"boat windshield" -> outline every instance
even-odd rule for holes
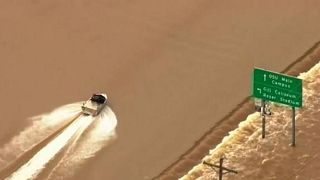
[[[90,100],[94,102],[96,102],[100,104],[103,104],[106,100],[106,99],[104,96],[100,95],[96,95],[95,93],[91,98]]]

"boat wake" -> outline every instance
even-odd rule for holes
[[[39,116],[32,118],[33,124],[14,137],[11,141],[0,148],[0,178],[9,180],[22,179],[63,179],[72,177],[77,170],[89,159],[94,156],[98,151],[104,147],[116,137],[115,128],[117,124],[117,119],[110,107],[106,107],[97,117],[82,115],[80,109],[81,103],[75,103],[60,107],[49,114]]]

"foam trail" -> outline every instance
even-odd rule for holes
[[[41,115],[33,118],[33,125],[27,128],[14,138],[0,150],[3,168],[8,166],[15,171],[5,176],[7,180],[34,179],[39,179],[43,178],[50,179],[63,179],[72,177],[77,170],[91,157],[94,157],[96,153],[104,147],[116,137],[115,128],[117,124],[117,120],[115,115],[111,109],[107,105],[99,115],[95,117],[83,115],[79,116],[81,103],[75,103],[59,107],[50,114]],[[26,161],[19,164],[14,163],[21,157],[25,158]],[[34,153],[29,157],[24,155],[29,152]],[[39,146],[44,140],[49,143]],[[52,138],[52,134],[59,134]],[[59,129],[63,129],[61,133]]]
[[[60,162],[51,172],[48,177],[48,179],[68,179],[72,177],[77,171],[79,169],[84,165],[87,160],[95,156],[95,154],[109,143],[116,138],[115,128],[117,124],[117,120],[115,115],[112,110],[107,106],[101,113],[100,115],[96,117],[94,121],[85,132],[84,132],[82,136],[72,149],[65,154],[63,159]]]
[[[65,146],[72,138],[76,134],[78,130],[89,125],[92,121],[92,117],[88,116],[82,116],[74,122],[69,126],[59,135],[53,140],[38,152],[24,165],[15,172],[9,177],[6,179],[14,180],[29,179],[33,179],[37,177],[37,176],[49,161],[54,158],[55,155],[65,147]]]
[[[81,111],[80,107],[82,102],[77,102],[79,103],[75,103],[62,106],[56,109],[50,113],[38,116],[31,118],[32,122],[32,125],[28,127],[17,135],[11,139],[12,140],[0,148],[0,169],[5,167],[14,160],[51,134],[68,122],[69,120],[78,115]]]

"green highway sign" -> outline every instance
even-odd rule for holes
[[[293,107],[302,107],[302,80],[295,77],[290,76],[261,69],[257,68],[254,68],[253,75],[253,81],[252,92],[254,97],[263,99],[292,106]]]

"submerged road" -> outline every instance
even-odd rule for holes
[[[4,0],[0,8],[0,57],[1,61],[0,72],[0,98],[2,102],[0,110],[0,145],[5,144],[29,124],[28,117],[43,113],[63,104],[86,99],[94,92],[106,92],[119,121],[117,128],[117,140],[94,157],[73,179],[105,179],[120,180],[127,179],[134,180],[151,179],[179,158],[185,152],[213,125],[223,117],[250,93],[250,74],[254,66],[280,72],[320,39],[320,12],[317,8],[320,2],[314,1],[279,2],[274,0],[262,3],[253,1],[223,2],[208,0],[193,1],[189,0],[168,1],[168,0],[154,2],[145,0],[125,1],[106,0],[38,1],[24,2]]]

